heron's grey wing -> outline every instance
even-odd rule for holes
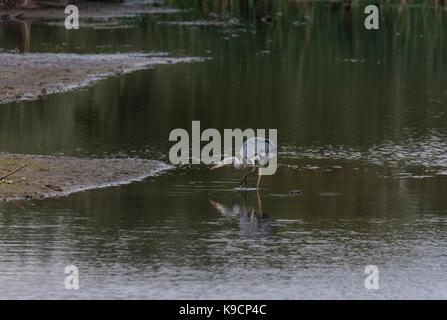
[[[262,165],[266,164],[269,160],[275,156],[277,151],[276,147],[272,140],[260,137],[256,137],[248,139],[241,148],[240,153],[241,158],[247,163],[250,163],[255,161]]]
[[[249,163],[253,160],[255,160],[256,155],[258,151],[258,144],[257,142],[259,138],[253,137],[248,139],[247,139],[242,146],[240,151],[240,155],[244,162]]]
[[[239,153],[242,161],[245,163],[249,162],[248,161],[247,154],[247,144],[248,140],[244,142],[241,148]]]
[[[269,159],[274,157],[276,155],[277,151],[276,145],[275,145],[273,141],[269,139],[265,139],[265,153],[266,155]]]

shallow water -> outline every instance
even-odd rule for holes
[[[0,298],[316,298],[447,298],[447,228],[447,154],[447,90],[445,84],[447,47],[445,10],[421,7],[404,10],[398,7],[383,7],[384,21],[379,32],[364,31],[361,8],[327,7],[319,2],[269,8],[233,10],[243,24],[232,27],[176,25],[157,22],[164,21],[195,21],[211,17],[201,8],[169,15],[146,15],[125,21],[132,28],[100,30],[87,28],[71,33],[59,27],[36,23],[32,28],[30,50],[36,52],[166,52],[175,56],[200,56],[213,58],[205,63],[162,66],[103,81],[87,90],[51,95],[44,101],[22,102],[0,106],[0,150],[15,153],[105,157],[138,157],[167,161],[169,132],[176,127],[190,129],[192,120],[200,120],[203,128],[278,128],[279,166],[276,175],[263,177],[261,192],[237,190],[242,173],[227,169],[209,172],[206,166],[177,167],[162,174],[130,185],[82,192],[61,199],[0,203]],[[18,28],[8,25],[0,33],[0,47],[6,50],[25,48]],[[80,271],[80,290],[65,290],[64,266],[75,264]],[[380,290],[367,290],[364,286],[366,265],[377,265],[380,273]],[[273,24],[266,24],[254,18],[282,11],[283,15]]]

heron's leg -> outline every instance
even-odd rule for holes
[[[261,214],[262,214],[262,203],[258,190],[256,190],[258,202],[258,209]]]
[[[243,185],[247,185],[247,180],[248,176],[252,174],[256,169],[256,167],[252,167],[254,168],[250,170],[242,179],[240,183],[240,185],[245,184]]]
[[[242,190],[241,188],[240,193],[242,198],[246,203],[247,201],[247,194],[246,190]]]
[[[260,181],[262,176],[260,172],[258,170],[258,179],[257,183],[256,190],[259,190]]]

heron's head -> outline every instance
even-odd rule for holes
[[[214,170],[221,167],[225,165],[224,162],[224,157],[222,156],[220,161],[219,161],[214,165],[210,168],[210,171]]]
[[[214,170],[223,166],[225,166],[223,164],[219,162],[219,163],[216,164],[210,168],[210,171]]]

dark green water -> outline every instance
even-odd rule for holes
[[[236,5],[230,13],[240,19],[243,24],[231,27],[166,25],[162,21],[192,21],[210,17],[200,5],[185,13],[165,15],[147,15],[123,21],[131,28],[67,31],[62,27],[33,23],[29,48],[33,52],[166,52],[174,56],[208,56],[213,59],[202,63],[162,66],[103,81],[88,89],[50,96],[44,101],[21,102],[0,106],[0,149],[12,153],[105,157],[138,157],[168,161],[170,130],[180,128],[190,129],[192,120],[200,120],[203,128],[278,128],[279,167],[275,176],[264,176],[259,194],[264,214],[250,217],[253,207],[259,213],[257,192],[242,194],[235,189],[243,173],[228,169],[209,173],[206,166],[177,167],[158,176],[131,185],[88,191],[57,199],[0,204],[0,298],[404,298],[447,298],[447,197],[447,82],[447,13],[445,8],[382,6],[380,31],[364,30],[362,7],[327,6],[321,2],[253,8]],[[25,49],[19,26],[9,25],[0,28],[0,47],[6,50]],[[80,272],[80,290],[71,291],[64,289],[64,266],[75,264]],[[365,266],[377,265],[380,273],[380,290],[364,289]],[[271,24],[259,20],[268,13],[275,17],[278,10],[284,13]],[[290,190],[301,189],[302,195],[289,195]]]

